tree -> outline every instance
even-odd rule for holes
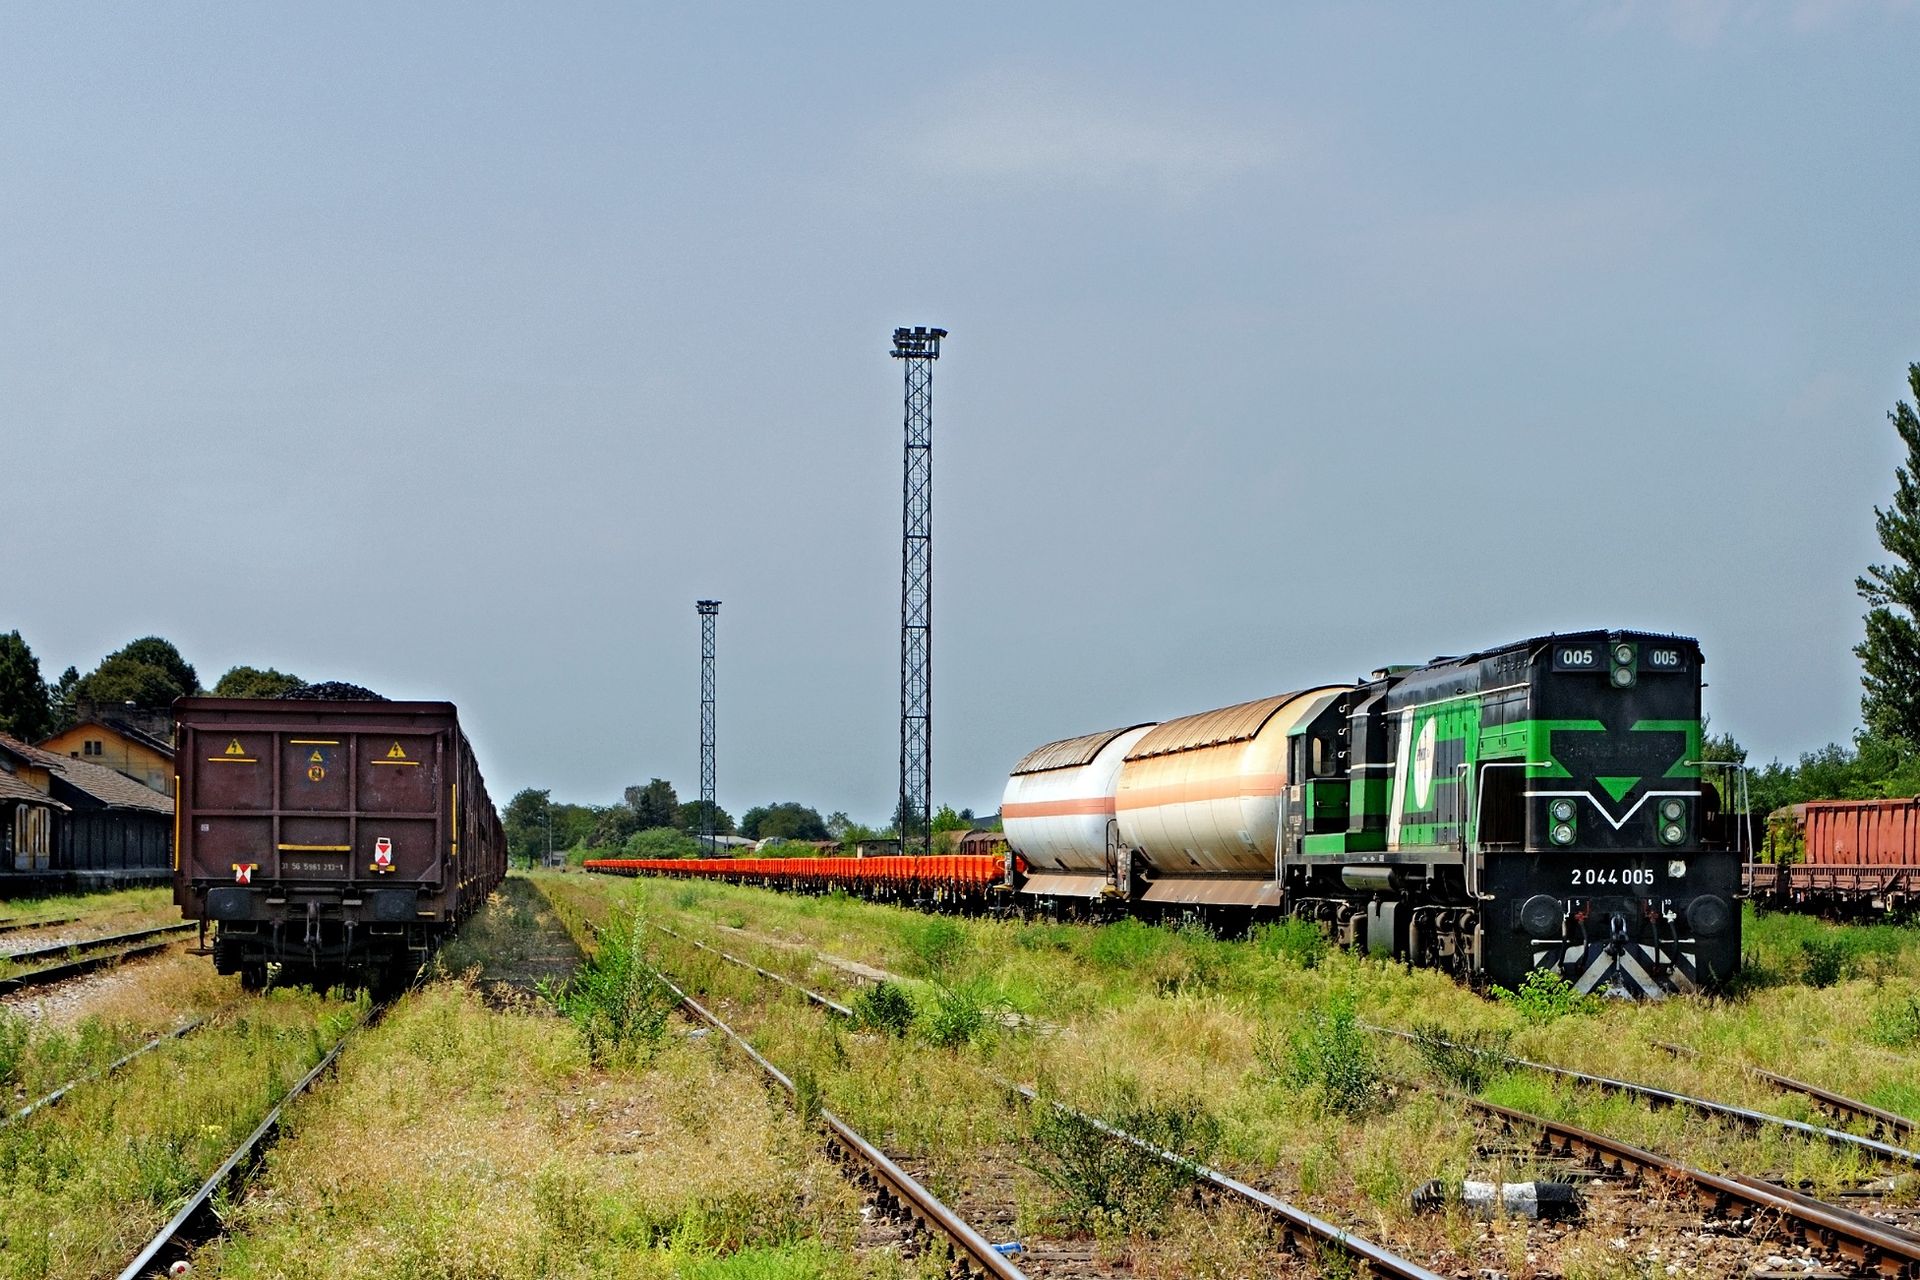
[[[131,703],[144,709],[165,709],[177,697],[198,692],[197,673],[172,643],[154,635],[135,640],[104,658],[99,667],[77,681],[74,690],[76,699],[104,705]]]
[[[502,816],[510,858],[536,860],[548,847],[547,823],[551,816],[550,791],[526,788],[513,795]]]
[[[74,690],[76,700],[110,707],[129,703],[143,709],[161,709],[170,706],[174,699],[191,691],[180,685],[164,668],[116,653],[103,660],[98,668],[79,680]]]
[[[934,814],[931,821],[931,845],[934,850],[944,853],[953,852],[958,846],[959,834],[971,829],[971,822],[961,817],[951,806],[943,805]]]
[[[635,830],[674,826],[679,816],[680,807],[674,787],[666,780],[656,777],[644,786],[628,786],[624,792],[625,801],[638,821]]]
[[[699,842],[685,832],[671,827],[659,827],[636,832],[627,839],[622,850],[624,856],[635,858],[679,858],[700,856],[702,852]]]
[[[244,665],[231,668],[221,676],[211,692],[213,696],[229,698],[278,698],[293,689],[302,687],[306,682],[296,675],[281,672],[271,667],[263,670]]]
[[[71,665],[65,669],[56,683],[47,686],[52,718],[50,733],[60,733],[73,726],[77,719],[74,704],[75,690],[80,678],[77,668]]]
[[[794,802],[783,802],[767,806],[757,806],[745,812],[740,819],[740,833],[748,838],[757,840],[775,838],[802,840],[825,840],[830,838],[826,824],[816,809]]]
[[[48,688],[41,678],[38,660],[19,632],[15,630],[0,636],[0,731],[30,743],[38,741],[52,733],[54,722]]]
[[[1875,734],[1909,744],[1920,744],[1920,597],[1920,419],[1912,405],[1900,400],[1888,416],[1906,449],[1906,462],[1895,469],[1896,491],[1891,508],[1875,507],[1877,539],[1890,558],[1889,563],[1870,565],[1866,574],[1856,579],[1856,591],[1870,606],[1865,618],[1866,636],[1853,651],[1863,664],[1862,713],[1868,727]],[[1909,364],[1909,387],[1920,404],[1920,363]]]
[[[701,822],[707,802],[700,800],[694,800],[679,804],[677,820],[673,825],[683,832],[698,834],[701,830]],[[733,818],[716,803],[713,807],[714,815],[714,833],[720,835],[734,835],[736,830]]]
[[[825,824],[829,838],[837,840],[844,840],[848,831],[855,825],[845,811],[835,811],[826,817]]]

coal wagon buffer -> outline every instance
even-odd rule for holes
[[[453,706],[443,702],[325,701],[186,698],[174,704],[178,723],[175,900],[187,918],[200,921],[219,973],[237,973],[249,989],[266,985],[270,965],[280,965],[281,980],[322,986],[342,982],[381,987],[404,981],[445,935],[483,902],[505,873],[505,835]]]

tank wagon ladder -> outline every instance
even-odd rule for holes
[[[1129,1144],[1164,1163],[1188,1173],[1210,1191],[1258,1210],[1280,1224],[1283,1246],[1292,1250],[1302,1238],[1339,1250],[1373,1275],[1398,1280],[1443,1280],[1436,1272],[1396,1255],[1377,1244],[1213,1168],[1177,1154],[1058,1100],[1045,1099],[1030,1087],[984,1072],[998,1086],[1021,1097],[1029,1105],[1046,1105],[1086,1123],[1110,1137]],[[852,1019],[854,1010],[793,980],[656,924],[663,932],[800,993],[812,1003],[840,1017]]]

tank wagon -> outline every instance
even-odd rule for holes
[[[1538,967],[1559,971],[1582,990],[1641,996],[1698,989],[1730,977],[1739,961],[1741,863],[1714,779],[1701,776],[1700,649],[1690,638],[1597,631],[1534,639],[1419,667],[1385,668],[1352,685],[1318,686],[1163,723],[1064,740],[1038,748],[1016,765],[1001,807],[1010,846],[1027,865],[1020,889],[1057,909],[1080,900],[1165,909],[1213,908],[1248,918],[1283,912],[1323,922],[1346,944],[1510,986]]]
[[[266,985],[269,964],[281,965],[283,979],[322,986],[341,981],[390,986],[414,971],[432,947],[484,901],[506,872],[505,836],[453,704],[439,702],[253,700],[193,697],[178,700],[174,897],[185,917],[212,929],[211,951],[219,973],[237,973],[251,990]]]
[[[1760,858],[1746,867],[1748,890],[1758,901],[1849,917],[1906,916],[1920,909],[1920,797],[1865,800],[1824,800],[1795,805],[1770,821]]]

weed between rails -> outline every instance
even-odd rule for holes
[[[660,977],[648,958],[641,936],[646,924],[633,911],[618,913],[599,934],[599,945],[568,979],[559,984],[542,984],[543,990],[558,1011],[577,1027],[592,1061],[599,1066],[645,1063],[659,1048],[679,1000]]]
[[[1165,1104],[1144,1104],[1132,1087],[1123,1087],[1105,1109],[1114,1126],[1181,1158],[1183,1163],[1171,1164],[1139,1145],[1104,1130],[1077,1112],[1058,1108],[1044,1100],[1033,1105],[1031,1138],[1041,1157],[1031,1165],[1055,1194],[1054,1213],[1063,1225],[1104,1237],[1157,1233],[1174,1196],[1195,1182],[1198,1166],[1209,1161],[1221,1142],[1221,1124],[1196,1097]]]

